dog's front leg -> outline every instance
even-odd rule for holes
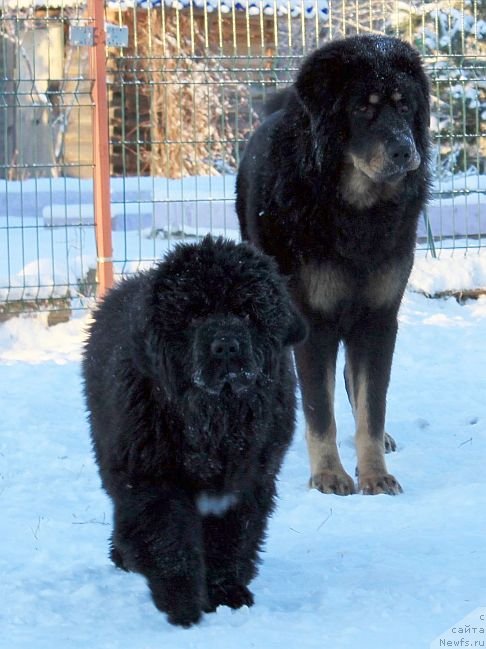
[[[265,463],[261,462],[262,480],[240,495],[238,504],[220,517],[216,516],[206,517],[203,522],[207,564],[209,610],[214,610],[220,604],[227,605],[234,609],[244,605],[251,606],[253,602],[253,595],[247,586],[257,573],[258,556],[263,544],[268,518],[275,504],[275,474],[270,471],[267,475]]]
[[[313,320],[308,317],[309,333],[306,341],[295,348],[295,356],[302,396],[303,406],[307,424],[306,437],[311,467],[310,486],[324,493],[334,493],[340,495],[348,495],[355,492],[354,482],[344,469],[339,456],[336,439],[336,426],[334,414],[334,398],[336,359],[339,341],[335,325],[317,317]]]
[[[353,409],[356,425],[356,441],[358,461],[357,469],[359,488],[364,494],[375,494],[384,493],[392,495],[402,492],[400,484],[387,470],[384,456],[386,444],[384,424],[385,425],[386,398],[397,331],[396,312],[384,311],[382,312],[368,312],[359,320],[345,337],[346,353],[346,365],[345,374],[348,393]],[[388,435],[388,444],[391,439]]]
[[[128,484],[122,498],[115,498],[115,527],[112,539],[112,558],[119,567],[143,574],[147,579],[155,605],[162,611],[166,612],[171,623],[187,627],[198,622],[207,604],[206,582],[203,539],[201,520],[193,501],[180,487],[168,484],[163,486],[138,488]]]

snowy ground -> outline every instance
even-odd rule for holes
[[[72,296],[85,285],[89,271],[96,268],[96,250],[93,225],[92,181],[69,178],[41,178],[22,181],[0,181],[0,301],[63,297],[68,293]],[[160,257],[179,234],[203,236],[207,232],[238,238],[239,230],[234,206],[235,176],[225,175],[216,177],[191,177],[175,180],[157,177],[111,178],[111,202],[115,272],[125,274],[132,272]],[[473,288],[477,288],[476,253],[484,253],[486,232],[486,177],[473,170],[467,174],[460,174],[437,181],[434,186],[434,199],[430,201],[427,213],[438,256],[449,257],[452,250],[459,260],[457,267],[460,279],[472,272]],[[421,242],[426,241],[427,232],[424,218],[419,218],[418,233]],[[465,261],[462,254],[466,248],[471,253]]]
[[[397,438],[400,450],[389,459],[389,467],[406,490],[402,496],[326,496],[306,488],[308,474],[302,415],[280,479],[278,508],[270,523],[269,534],[260,574],[251,585],[256,597],[255,607],[234,612],[223,606],[191,630],[174,629],[154,607],[142,577],[118,572],[106,558],[111,516],[110,503],[102,491],[92,456],[80,387],[80,346],[87,317],[81,313],[67,324],[48,329],[42,319],[16,318],[0,326],[0,384],[2,388],[0,431],[0,504],[2,512],[0,543],[0,649],[279,649],[283,644],[292,649],[427,649],[434,638],[480,605],[485,605],[486,561],[486,473],[483,466],[486,455],[486,298],[461,306],[454,300],[430,300],[409,290],[401,312],[401,324],[388,403],[388,430]],[[343,461],[349,472],[354,472],[353,425],[341,380],[337,383],[337,415]],[[432,273],[433,285],[448,288],[456,275],[443,261]]]

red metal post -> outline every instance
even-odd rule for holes
[[[108,103],[106,77],[106,37],[104,7],[104,0],[88,0],[88,12],[94,28],[94,44],[90,49],[90,74],[93,81],[93,152],[94,174],[94,211],[97,252],[98,297],[102,297],[113,284],[113,259],[110,193],[109,140],[108,117]]]

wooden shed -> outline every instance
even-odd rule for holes
[[[241,11],[231,14],[209,13],[197,8],[178,9],[159,7],[150,9],[108,10],[108,22],[128,26],[130,45],[122,50],[110,50],[108,58],[112,141],[112,169],[114,174],[160,175],[167,177],[214,174],[224,169],[235,168],[239,140],[244,139],[256,116],[252,103],[251,82],[256,82],[260,88],[263,76],[271,71],[271,54],[274,50],[274,22],[271,16],[249,16]]]
[[[65,118],[67,114],[63,92],[67,79],[65,42],[68,22],[83,10],[83,4],[77,0],[48,1],[47,5],[26,0],[4,0],[0,16],[0,63],[2,81],[0,111],[0,134],[3,144],[0,156],[0,175],[13,179],[20,179],[28,177],[53,176],[62,174],[64,136],[66,131]]]
[[[113,175],[157,175],[172,177],[199,174],[216,174],[236,167],[241,146],[257,120],[266,89],[289,77],[291,67],[285,57],[292,56],[292,28],[302,37],[305,15],[314,19],[306,23],[318,25],[316,10],[325,19],[327,0],[184,0],[118,2],[113,0],[106,5],[106,22],[128,28],[129,42],[127,47],[109,47],[107,53]],[[69,176],[92,177],[92,104],[88,62],[89,47],[73,45],[69,39],[69,27],[87,20],[84,0],[3,0],[0,33],[0,135],[3,141],[0,153],[0,175],[14,179],[32,176]]]

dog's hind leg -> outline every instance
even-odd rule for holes
[[[394,439],[389,433],[385,432],[384,437],[384,445],[385,453],[389,454],[387,453],[395,452],[397,448],[396,443]]]
[[[305,342],[295,348],[296,362],[302,394],[303,406],[307,424],[306,438],[309,454],[311,469],[310,486],[324,493],[334,493],[340,495],[348,495],[355,492],[354,482],[344,469],[339,456],[336,440],[336,425],[334,415],[334,397],[336,358],[339,341],[334,327],[321,322],[310,323],[309,334]]]

